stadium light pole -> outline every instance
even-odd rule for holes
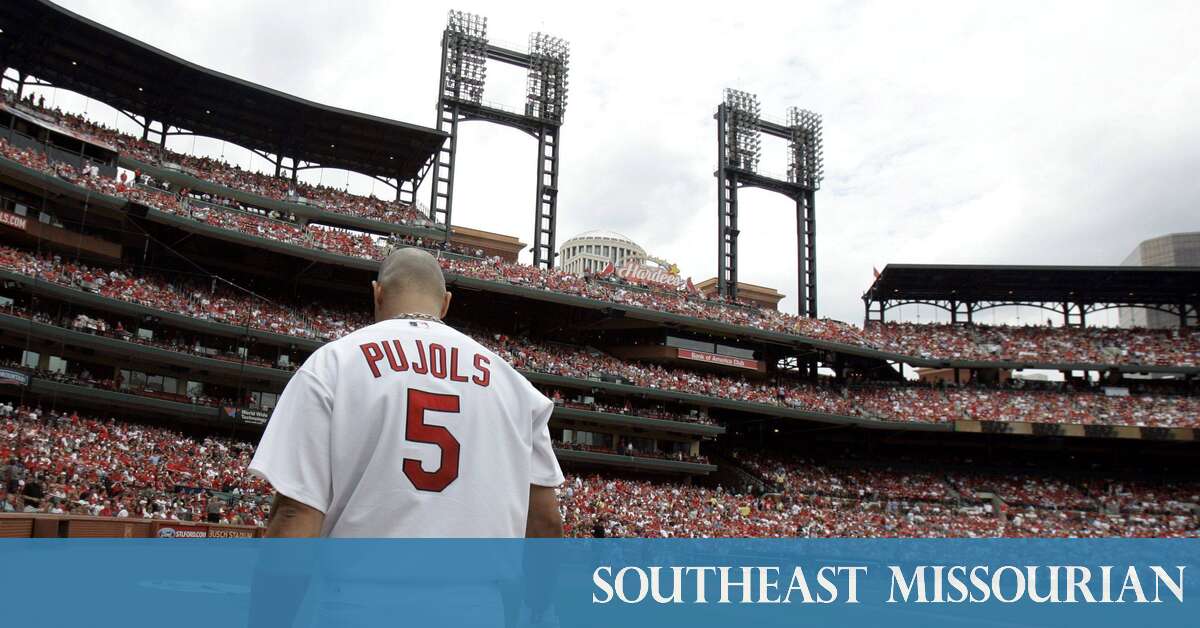
[[[450,135],[433,162],[430,219],[445,229],[444,238],[449,239],[451,233],[458,131],[459,122],[478,120],[520,129],[534,137],[538,143],[533,260],[535,266],[553,268],[555,259],[560,133],[564,117],[568,87],[569,45],[565,40],[538,31],[529,35],[528,51],[517,51],[492,44],[487,39],[487,18],[458,11],[450,11],[447,26],[443,34],[438,107],[438,129]],[[483,103],[488,60],[526,69],[526,95],[523,111],[517,112]]]
[[[786,124],[762,119],[758,98],[752,94],[727,88],[715,114],[718,130],[718,168],[715,174],[718,180],[718,293],[729,298],[736,298],[738,282],[738,190],[743,187],[754,187],[782,194],[796,202],[797,239],[798,313],[802,316],[817,317],[815,194],[823,179],[822,117],[815,113],[793,107],[788,110]],[[763,133],[788,141],[788,172],[784,179],[758,172],[761,155],[761,140]]]

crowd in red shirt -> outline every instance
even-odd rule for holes
[[[426,225],[430,222],[412,207],[398,202],[356,195],[332,186],[316,185],[243,169],[239,166],[209,157],[199,157],[176,152],[89,120],[78,115],[38,106],[28,99],[18,104],[24,109],[79,135],[88,136],[128,156],[148,164],[183,170],[194,177],[274,200],[300,202],[316,206],[326,211],[395,223]],[[14,93],[5,91],[3,96],[11,104],[17,104]]]
[[[851,386],[847,392],[862,415],[883,419],[933,423],[958,419],[1019,422],[1162,427],[1200,427],[1200,398],[1185,395],[1150,392],[1110,395],[1105,389],[1087,386],[1077,390],[1064,383],[1034,385],[1018,381],[1010,387],[964,386],[935,387],[920,385],[881,385]]]
[[[873,323],[866,328],[865,337],[881,349],[901,354],[927,358],[988,361],[1008,361],[1030,364],[1132,364],[1154,366],[1200,366],[1200,334],[1190,329],[1136,329],[1101,327],[1090,327],[927,324],[890,322],[885,324]]]
[[[3,403],[0,408],[0,511],[31,512],[264,525],[272,489],[246,472],[254,447],[244,440],[208,436],[198,437],[162,427],[49,412]]]
[[[1187,330],[986,326],[892,323],[870,325],[865,331],[842,321],[798,317],[773,310],[680,292],[648,289],[609,279],[577,277],[569,273],[504,262],[498,259],[441,257],[442,268],[457,275],[530,287],[702,319],[929,358],[1010,361],[1041,364],[1074,363],[1200,366],[1200,335]],[[262,215],[187,202],[187,197],[137,185],[117,184],[102,177],[78,174],[69,165],[52,163],[36,152],[14,147],[0,139],[0,152],[32,168],[54,173],[76,184],[112,194],[119,194],[168,212],[241,233],[351,257],[379,260],[387,254],[387,243],[362,233],[334,228],[310,226]],[[391,244],[417,245],[442,251],[443,243],[396,236]],[[453,251],[470,256],[473,251]]]
[[[366,314],[332,310],[313,304],[289,304],[285,306],[261,300],[253,300],[218,283],[189,279],[176,274],[170,278],[146,275],[72,262],[55,255],[40,255],[0,245],[0,268],[35,277],[41,280],[79,289],[115,299],[192,317],[286,335],[327,340],[337,338],[369,323]]]
[[[152,337],[142,337],[126,329],[121,322],[111,323],[102,316],[82,314],[58,316],[42,311],[31,312],[26,308],[18,306],[10,306],[0,310],[2,313],[91,334],[194,355],[238,363],[242,362],[268,368],[285,368],[292,371],[298,366],[293,363],[282,366],[277,363],[249,353],[240,354],[233,350],[221,351],[202,345],[199,339],[169,330],[160,330]]]
[[[831,537],[1156,536],[1200,536],[1196,505],[1200,500],[1200,485],[1190,481],[1165,485],[1093,477],[1085,480],[1069,480],[1041,473],[1010,474],[919,468],[914,470],[880,466],[866,468],[776,457],[762,452],[735,451],[735,463],[767,484],[766,491],[748,487],[715,487],[594,475],[571,475],[559,491],[568,536],[711,537],[826,536]],[[245,472],[254,448],[247,440],[192,435],[156,426],[54,413],[0,403],[0,511],[53,513],[263,525],[269,513],[270,487]]]
[[[852,325],[830,319],[812,319],[696,295],[666,290],[649,290],[618,281],[582,278],[561,271],[505,262],[499,259],[457,259],[442,257],[443,269],[458,275],[530,287],[759,329],[801,335],[849,344],[864,344],[861,332]],[[179,196],[143,186],[122,184],[101,187],[169,213],[190,217],[208,224],[254,236],[327,251],[336,254],[367,259],[382,259],[387,249],[366,234],[331,228],[303,228],[296,224],[250,213],[193,207]],[[25,150],[13,147],[0,139],[0,153],[9,157]],[[50,163],[38,164],[21,162],[53,173]],[[89,179],[82,178],[71,182],[98,189]],[[440,243],[423,243],[429,248],[441,250]]]
[[[595,475],[572,475],[561,490],[566,530],[569,536],[670,537],[1107,537],[1200,537],[1200,486],[1193,482],[1166,486],[1101,479],[1069,481],[1043,474],[1014,475],[836,466],[804,460],[786,460],[743,451],[737,453],[738,463],[768,482],[767,492],[735,487],[712,487]]]
[[[485,332],[475,332],[478,339],[517,368],[582,379],[611,374],[637,386],[847,416],[862,416],[906,422],[944,422],[958,419],[1174,427],[1200,427],[1200,398],[1151,392],[1109,397],[1103,389],[1074,390],[1061,384],[1046,390],[973,386],[939,388],[911,385],[851,386],[843,390],[830,382],[818,384],[787,377],[771,379],[719,374],[623,360],[583,348]],[[46,280],[167,311],[284,334],[324,340],[336,338],[371,322],[365,315],[305,305],[265,303],[208,283],[166,279],[92,267],[0,246],[0,267]]]
[[[615,396],[613,400],[605,401],[597,400],[578,391],[565,391],[558,389],[538,386],[540,391],[555,402],[556,406],[612,414],[636,416],[646,418],[668,420],[710,425],[716,424],[705,408],[671,409],[660,403],[653,400],[639,399],[635,400],[628,397]],[[580,400],[584,396],[589,397],[588,401]]]

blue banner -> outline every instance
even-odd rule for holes
[[[4,626],[160,626],[164,628],[255,626],[545,626],[625,628],[674,626],[735,628],[754,626],[887,626],[891,628],[954,626],[1085,626],[1089,627],[1200,626],[1199,543],[1195,540],[518,540],[45,540],[2,540],[0,550],[7,596]]]

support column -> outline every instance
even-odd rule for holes
[[[718,169],[716,173],[718,188],[718,264],[717,281],[718,295],[735,299],[737,295],[737,240],[739,232],[737,225],[737,177],[726,169],[727,155],[727,106],[722,102],[714,116],[717,120],[718,142]]]
[[[448,239],[452,223],[454,169],[457,143],[457,129],[460,116],[458,105],[447,103],[439,98],[439,112],[438,129],[448,133],[449,137],[439,149],[432,166],[431,198],[429,212],[429,217],[434,223],[445,227],[445,238]]]
[[[535,234],[533,246],[533,265],[549,269],[555,266],[556,242],[559,142],[559,128],[555,126],[544,126],[539,135],[538,158],[538,177],[535,201]]]
[[[798,267],[799,282],[801,291],[799,295],[800,304],[798,315],[817,318],[817,280],[816,257],[815,212],[815,191],[811,188],[803,191],[798,198],[797,207],[797,220],[802,222],[802,229],[799,230],[798,253],[800,263]]]
[[[455,99],[463,97],[462,91],[462,50],[458,48],[450,52],[451,34],[449,30],[443,32],[439,75],[438,98],[438,130],[448,133],[449,137],[439,149],[432,165],[431,195],[428,218],[436,225],[444,226],[444,242],[449,240],[452,222],[454,168],[457,137],[457,127],[460,116],[459,105],[446,101],[447,96],[452,95]],[[453,63],[455,82],[453,94],[448,94],[447,76],[448,65]]]
[[[885,314],[887,302],[882,300],[876,301],[872,301],[869,297],[863,296],[865,310],[864,323],[864,327],[871,322],[877,322],[881,324],[885,322]],[[877,309],[872,309],[872,303],[877,305]],[[872,316],[873,313],[877,315],[873,320]]]
[[[407,179],[403,180],[397,177],[396,194],[397,202],[416,208],[416,194],[418,183],[418,179]]]
[[[722,168],[720,172],[718,239],[718,288],[721,295],[733,299],[737,299],[738,287],[738,240],[740,233],[738,221],[737,175]]]

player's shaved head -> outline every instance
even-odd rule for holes
[[[439,317],[444,316],[449,299],[442,270],[437,260],[429,252],[416,248],[402,248],[394,251],[382,262],[375,285],[376,320],[382,320],[406,313],[421,313]]]

